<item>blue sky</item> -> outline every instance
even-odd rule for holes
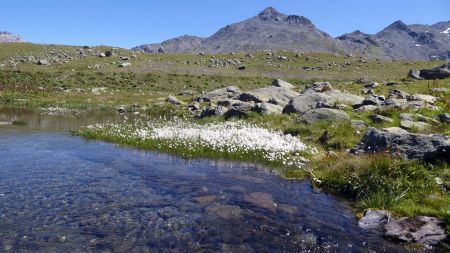
[[[320,29],[334,36],[358,29],[368,33],[375,33],[396,20],[401,20],[408,24],[414,23],[433,24],[437,21],[450,21],[450,0],[335,0],[221,0],[153,0],[71,0],[1,0],[0,31],[4,30],[22,35],[28,42],[79,45],[111,45],[129,48],[141,44],[162,41],[166,39],[186,34],[201,36],[209,36],[223,26],[254,16],[266,7],[271,6],[286,14],[302,15],[310,19]]]

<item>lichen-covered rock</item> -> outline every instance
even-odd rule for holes
[[[415,217],[404,217],[387,223],[384,227],[386,231],[385,236],[396,239],[408,242],[412,242],[417,243],[428,245],[434,245],[438,243],[446,238],[446,233],[444,228],[445,224],[441,221],[436,218],[432,217],[422,216],[417,216]]]
[[[318,108],[320,109],[316,109],[310,110],[301,115],[300,114],[300,119],[308,124],[311,124],[320,121],[335,121],[350,120],[350,116],[345,112],[340,110],[328,108]]]
[[[438,134],[432,135],[419,134],[399,132],[393,132],[370,127],[368,128],[361,141],[351,152],[355,154],[365,154],[385,152],[398,156],[404,159],[417,159],[429,161],[433,161],[440,160],[450,162],[450,137]]]

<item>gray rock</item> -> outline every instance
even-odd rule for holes
[[[228,87],[216,89],[211,91],[209,91],[195,98],[194,101],[199,102],[204,102],[217,101],[217,100],[230,98],[238,96],[241,92],[240,89],[234,86],[228,86]]]
[[[197,102],[192,102],[192,103],[188,105],[188,109],[192,111],[196,111],[200,110],[200,104]]]
[[[125,113],[126,111],[126,107],[122,105],[121,105],[117,107],[116,110],[117,112],[121,113]]]
[[[383,132],[384,131],[395,134],[406,134],[410,133],[408,131],[398,127],[390,127],[388,128],[383,128]]]
[[[308,85],[304,91],[301,93],[306,94],[308,94],[316,92],[321,92],[328,91],[333,89],[330,83],[328,82],[316,82],[311,85]]]
[[[438,243],[446,238],[445,223],[433,217],[421,216],[414,217],[403,217],[388,223],[384,227],[386,231],[385,236],[403,241],[423,244],[428,245],[434,245]]]
[[[419,75],[421,74],[419,70],[415,69],[411,69],[408,73],[408,78],[420,80],[424,79]]]
[[[407,103],[406,99],[394,99],[390,98],[388,99],[387,99],[381,103],[381,106],[387,109],[391,109],[389,108],[396,109],[403,109],[407,107]]]
[[[361,129],[366,127],[367,126],[365,122],[361,120],[351,120],[351,124],[353,128],[357,129]]]
[[[393,99],[408,99],[406,98],[410,95],[408,93],[403,91],[394,89],[395,90],[391,90],[390,89],[388,98]]]
[[[221,116],[225,114],[228,110],[229,109],[223,106],[218,105],[216,106],[210,106],[203,109],[200,115],[200,119],[201,118],[212,116]]]
[[[346,113],[343,111],[335,109],[325,108],[320,108],[316,109],[310,110],[300,116],[300,119],[308,124],[311,124],[320,121],[324,120],[325,121],[333,121],[350,120],[350,116]]]
[[[429,95],[421,94],[414,94],[412,95],[407,97],[408,101],[422,101],[426,103],[433,104],[437,101],[437,98],[433,96]]]
[[[378,107],[375,105],[365,105],[361,106],[356,109],[355,110],[355,111],[360,112],[370,112],[375,111]]]
[[[376,114],[372,114],[370,117],[371,120],[375,123],[391,123],[394,121],[391,118]]]
[[[289,102],[283,110],[283,113],[304,113],[312,109],[315,109],[325,107],[332,107],[330,106],[332,105],[328,104],[329,97],[321,93],[314,93],[310,94],[302,94],[296,97],[289,101]]]
[[[364,216],[359,220],[358,225],[360,227],[364,229],[372,229],[380,227],[389,222],[391,218],[391,214],[389,212],[382,210],[375,210],[369,209],[364,212]]]
[[[231,105],[230,109],[234,109],[240,111],[245,112],[253,110],[255,108],[255,104],[251,102],[247,102],[236,100],[235,99]]]
[[[400,120],[404,120],[413,121],[414,119],[414,115],[411,113],[401,113],[399,116]]]
[[[291,99],[299,95],[300,94],[296,92],[289,89],[278,87],[272,87],[274,86],[270,87],[261,88],[249,91],[243,93],[239,96],[239,100],[246,101],[246,102],[251,101],[256,102],[254,103],[269,102],[270,99],[271,100],[275,99],[285,104],[287,104],[290,100]]]
[[[185,103],[179,100],[174,96],[170,96],[172,95],[168,96],[167,101],[168,102],[174,105],[182,105]]]
[[[401,128],[408,130],[417,129],[415,130],[422,131],[427,130],[431,128],[433,126],[429,124],[424,122],[419,122],[407,120],[401,120],[400,125]]]
[[[439,114],[438,117],[441,121],[442,122],[449,123],[450,125],[450,113],[441,113],[443,114]]]
[[[117,66],[122,67],[127,67],[131,66],[131,63],[127,62],[123,62],[125,63],[121,63]]]
[[[354,106],[360,104],[361,104],[364,99],[364,98],[353,94],[347,93],[342,92],[338,90],[329,90],[322,93],[329,96],[329,103],[335,103],[339,102],[340,103]]]
[[[449,89],[447,88],[432,88],[431,91],[433,93],[442,93],[444,94],[449,93]]]
[[[359,144],[352,150],[352,153],[359,154],[365,154],[385,152],[387,151],[393,155],[397,155],[404,159],[416,159],[429,161],[442,160],[450,163],[450,137],[443,135],[430,135],[409,133],[397,132],[391,132],[370,127],[367,130]]]
[[[382,100],[378,97],[374,95],[370,95],[368,96],[363,100],[362,105],[374,105],[376,106],[381,104],[383,100]]]
[[[178,95],[183,96],[193,96],[195,94],[194,91],[190,90],[184,90],[179,93],[178,94]]]
[[[291,84],[290,83],[280,79],[276,79],[272,82],[272,86],[277,87],[279,87],[287,89],[291,89],[295,88],[295,86]]]
[[[450,76],[450,63],[447,63],[440,66],[430,69],[424,69],[420,70],[420,77],[427,80],[442,79],[449,78]]]
[[[37,65],[49,65],[48,61],[45,59],[39,59],[37,63]]]
[[[377,82],[373,82],[375,81],[371,82],[370,82],[366,84],[365,85],[366,88],[370,88],[373,89],[378,87],[379,86],[381,85]]]
[[[264,102],[262,103],[257,104],[256,109],[256,111],[264,115],[275,115],[282,114],[283,108],[281,106],[269,103]]]

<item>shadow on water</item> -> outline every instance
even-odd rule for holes
[[[207,160],[186,160],[168,155],[136,150],[70,136],[66,131],[86,124],[111,120],[116,121],[121,119],[114,113],[91,112],[78,116],[56,116],[42,115],[34,110],[0,109],[0,121],[20,120],[26,122],[26,126],[0,125],[0,252],[71,252],[75,251],[116,252],[342,252],[405,252],[405,248],[383,239],[379,231],[365,231],[357,227],[357,221],[347,203],[333,196],[314,190],[308,182],[291,181],[285,180],[256,165]]]

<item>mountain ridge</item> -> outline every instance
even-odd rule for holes
[[[409,25],[400,20],[394,22],[375,34],[368,34],[357,30],[334,38],[327,33],[319,29],[307,18],[303,16],[283,14],[272,7],[268,7],[255,16],[245,20],[225,26],[209,37],[203,38],[192,36],[182,36],[167,40],[161,43],[146,44],[132,48],[132,50],[150,53],[166,52],[171,53],[224,53],[244,51],[271,50],[312,51],[346,54],[351,53],[370,58],[389,59],[427,60],[432,59],[450,59],[450,21],[445,21],[430,25],[415,24]]]

